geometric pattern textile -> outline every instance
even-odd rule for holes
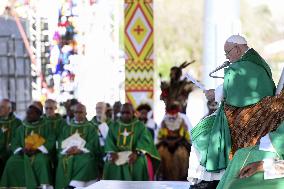
[[[153,102],[154,80],[154,71],[153,48],[154,35],[153,26],[153,0],[125,0],[124,7],[124,16],[125,22],[124,35],[124,42],[126,59],[125,66],[125,84],[126,100],[132,104],[133,104],[135,108],[142,102],[148,102],[151,106]]]

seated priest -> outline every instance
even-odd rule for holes
[[[12,111],[12,104],[10,100],[8,99],[2,99],[0,102],[0,130],[1,134],[3,134],[3,138],[2,135],[0,140],[1,140],[0,157],[0,175],[2,175],[3,170],[7,160],[11,156],[12,152],[11,153],[10,147],[12,139],[15,135],[16,130],[22,123],[22,121],[17,118]],[[3,143],[3,148],[2,146]]]
[[[64,126],[58,141],[59,146],[58,153],[58,164],[56,178],[56,188],[59,189],[66,188],[85,187],[97,181],[99,173],[98,168],[99,157],[101,157],[100,152],[99,142],[98,135],[95,128],[92,125],[86,118],[86,108],[83,104],[79,103],[74,106],[74,118],[67,127]]]
[[[155,169],[160,159],[158,152],[154,144],[152,137],[150,133],[144,124],[134,117],[134,109],[132,105],[127,103],[122,106],[121,111],[121,115],[120,119],[110,125],[108,135],[106,141],[105,147],[105,151],[108,155],[107,156],[107,160],[104,166],[104,173],[103,178],[107,180],[117,180],[140,181],[154,180],[154,175]]]
[[[57,102],[55,100],[51,99],[47,99],[45,102],[44,109],[45,109],[45,113],[43,116],[43,117],[47,123],[48,126],[52,129],[56,136],[57,139],[59,135],[61,133],[62,127],[66,125],[66,123],[64,119],[63,119],[59,113],[56,113],[57,106]]]
[[[11,148],[14,154],[8,160],[3,173],[1,180],[1,186],[6,188],[25,187],[29,189],[34,189],[38,187],[46,187],[44,188],[52,187],[51,184],[52,183],[50,158],[49,151],[54,147],[55,141],[55,135],[51,131],[45,124],[45,122],[41,117],[43,109],[40,102],[35,102],[28,107],[26,114],[26,118],[23,123],[16,131],[15,136],[12,141]]]

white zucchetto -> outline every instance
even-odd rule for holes
[[[228,42],[236,44],[247,44],[247,43],[246,39],[242,36],[238,35],[233,35],[231,36],[225,41]]]

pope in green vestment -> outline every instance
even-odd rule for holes
[[[221,180],[217,188],[220,189],[259,189],[257,188],[266,189],[280,189],[284,188],[284,175],[282,169],[282,175],[280,178],[270,179],[264,179],[264,175],[263,168],[259,168],[251,165],[259,165],[263,166],[262,161],[266,159],[276,158],[282,160],[282,168],[284,165],[284,120],[281,125],[277,129],[277,130],[269,133],[268,136],[272,146],[273,146],[273,150],[264,149],[261,141],[259,145],[238,150],[233,159],[230,163],[226,170],[224,175]],[[244,175],[248,173],[248,172],[252,172],[248,175]],[[270,146],[269,144],[265,146]]]
[[[200,164],[205,167],[207,171],[214,172],[218,172],[218,171],[226,168],[229,162],[229,155],[231,151],[231,135],[226,115],[224,109],[224,105],[240,108],[246,107],[257,103],[265,97],[274,95],[275,85],[272,79],[271,71],[268,65],[254,49],[247,47],[246,42],[240,45],[226,41],[225,46],[225,50],[227,58],[232,62],[225,70],[224,74],[223,93],[223,100],[215,115],[206,118],[197,125],[191,132],[191,134],[194,140],[192,142],[201,155],[201,160]],[[205,126],[202,122],[205,122],[210,125]],[[244,53],[240,54],[242,50]]]
[[[154,175],[155,167],[160,161],[160,157],[154,143],[150,133],[144,124],[135,118],[133,117],[134,113],[134,110],[131,104],[126,103],[122,106],[121,113],[121,119],[110,125],[105,147],[105,152],[108,153],[108,159],[104,167],[104,172],[103,179],[110,180],[117,180],[142,181],[153,180]]]
[[[50,162],[49,151],[54,147],[55,141],[55,135],[51,131],[45,124],[45,121],[40,117],[42,113],[42,107],[37,106],[36,104],[32,104],[27,111],[26,119],[20,127],[16,131],[15,136],[12,141],[11,150],[15,153],[8,160],[3,173],[1,180],[1,187],[25,187],[29,189],[34,189],[42,185],[51,185],[52,181],[51,179]]]
[[[61,189],[69,186],[72,187],[85,187],[94,182],[95,182],[98,177],[99,173],[98,166],[99,158],[101,157],[100,152],[98,136],[96,130],[86,118],[86,110],[85,106],[81,104],[76,104],[74,111],[75,116],[73,121],[71,121],[70,125],[64,127],[61,134],[59,138],[58,163],[56,178],[56,188]],[[85,144],[80,146],[80,143]]]

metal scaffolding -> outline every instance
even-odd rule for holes
[[[7,98],[16,103],[16,109],[17,113],[22,114],[25,112],[26,108],[32,100],[32,91],[31,84],[33,79],[31,73],[32,73],[31,68],[31,63],[28,55],[26,51],[25,46],[21,38],[15,37],[15,35],[0,35],[0,49],[1,47],[0,54],[0,96],[3,98]]]

